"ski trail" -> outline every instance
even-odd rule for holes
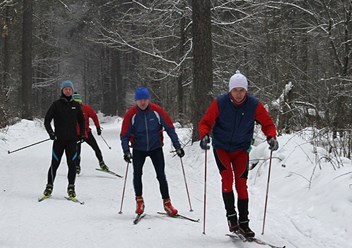
[[[24,122],[9,128],[7,142],[1,143],[0,190],[0,247],[8,248],[48,248],[67,247],[106,248],[118,246],[124,248],[166,247],[199,248],[225,248],[236,247],[245,248],[266,247],[255,244],[234,241],[224,235],[228,232],[223,201],[221,195],[221,179],[211,150],[208,154],[206,235],[202,234],[203,220],[204,166],[204,152],[200,150],[198,142],[185,148],[186,155],[183,159],[193,211],[189,213],[189,206],[179,158],[169,152],[173,150],[166,133],[164,150],[166,165],[166,172],[172,204],[178,209],[179,213],[202,221],[195,223],[185,220],[159,217],[157,212],[164,210],[154,169],[149,158],[146,161],[143,172],[143,193],[147,216],[137,225],[133,225],[135,205],[131,165],[128,174],[123,209],[123,214],[118,214],[120,207],[124,180],[95,170],[99,165],[92,149],[86,144],[82,144],[82,174],[76,180],[76,188],[77,198],[85,202],[84,206],[65,200],[67,184],[67,167],[65,156],[58,170],[52,197],[39,203],[37,199],[43,193],[51,157],[51,141],[8,155],[7,151],[47,138],[44,128],[36,122]],[[314,208],[309,206],[307,196],[314,197],[316,193],[311,191],[294,192],[299,186],[290,182],[291,179],[277,161],[273,161],[272,178],[270,188],[265,235],[261,236],[266,185],[266,171],[264,166],[259,167],[250,172],[249,181],[251,227],[260,239],[279,246],[284,244],[288,248],[297,247],[326,248],[349,247],[346,239],[349,226],[329,226],[316,213]],[[121,175],[125,175],[126,166],[120,146],[119,135],[120,122],[115,120],[102,124],[104,137],[112,148],[111,151],[93,129],[93,133],[103,153],[104,160],[111,170]],[[350,218],[349,211],[341,212],[351,206],[351,199],[347,199],[344,205],[329,205],[327,210],[344,213],[346,219]],[[177,130],[181,138],[188,136],[188,129]],[[254,180],[257,170],[261,170],[258,177]]]

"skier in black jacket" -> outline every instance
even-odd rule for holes
[[[61,89],[61,98],[53,102],[46,114],[44,123],[46,130],[53,141],[52,158],[51,165],[48,172],[48,176],[46,188],[43,194],[46,197],[50,197],[53,189],[53,183],[64,151],[65,151],[68,168],[68,185],[67,192],[70,198],[76,198],[75,187],[76,172],[75,163],[77,156],[76,146],[77,142],[83,142],[85,138],[84,135],[77,137],[76,126],[78,122],[81,134],[85,134],[85,126],[83,113],[80,104],[72,99],[72,95],[74,90],[72,81],[67,80],[62,82]],[[51,124],[52,118],[54,122],[55,131],[52,130]]]

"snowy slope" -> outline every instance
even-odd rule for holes
[[[162,203],[153,167],[149,159],[145,165],[143,178],[145,203],[147,216],[137,225],[132,224],[135,204],[132,183],[132,167],[129,168],[123,210],[123,214],[119,214],[124,180],[95,170],[99,165],[89,145],[82,145],[82,174],[76,179],[76,192],[79,199],[85,201],[85,205],[76,204],[65,200],[67,181],[67,165],[64,156],[55,182],[53,197],[38,204],[37,199],[43,192],[46,182],[46,174],[50,164],[51,152],[51,141],[8,155],[8,151],[48,138],[41,120],[29,121],[22,121],[0,132],[0,247],[86,247],[204,247],[262,247],[258,245],[233,241],[225,236],[227,227],[222,199],[220,178],[211,151],[208,155],[206,236],[202,234],[203,222],[204,162],[204,152],[200,150],[198,143],[185,147],[186,155],[183,160],[194,212],[190,212],[179,157],[172,157],[170,140],[166,137],[164,149],[167,163],[166,169],[172,202],[179,212],[193,218],[201,218],[200,224],[158,215],[156,211],[162,211]],[[316,158],[311,145],[296,135],[286,135],[279,138],[280,148],[274,155],[272,169],[265,235],[261,235],[268,166],[269,153],[266,143],[259,140],[251,153],[251,159],[262,159],[249,175],[250,206],[251,227],[260,238],[275,244],[290,247],[319,248],[352,247],[352,231],[351,222],[352,216],[351,161],[343,158],[344,166],[335,171],[329,162],[321,159],[321,169],[315,165]],[[102,124],[104,137],[112,148],[110,151],[101,138],[93,130],[104,156],[105,161],[111,169],[122,175],[125,175],[126,164],[123,160],[119,139],[121,119],[113,118],[104,118]],[[190,135],[188,129],[176,129],[180,137],[185,143]],[[323,157],[327,153],[322,149],[318,149],[318,156]]]

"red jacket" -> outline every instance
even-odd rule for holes
[[[93,121],[97,129],[100,128],[100,124],[96,113],[92,107],[91,106],[82,104],[83,105],[81,105],[84,117],[85,123],[85,136],[88,137],[88,132],[91,132],[91,129],[89,125],[89,118],[93,119]],[[78,127],[77,125],[76,131],[77,129],[77,134],[80,135],[80,132]]]
[[[270,116],[260,101],[254,97],[248,95],[245,101],[240,106],[236,106],[232,101],[230,94],[226,94],[222,95],[215,99],[200,122],[198,127],[201,139],[212,131],[212,144],[215,149],[222,149],[229,152],[240,150],[247,150],[250,146],[252,141],[255,121],[260,123],[262,127],[262,130],[267,137],[276,137],[276,128]]]

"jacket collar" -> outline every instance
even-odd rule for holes
[[[247,93],[241,102],[237,102],[232,96],[231,93],[228,93],[229,98],[232,103],[233,103],[235,107],[239,107],[243,105],[243,104],[247,101],[248,97]]]

